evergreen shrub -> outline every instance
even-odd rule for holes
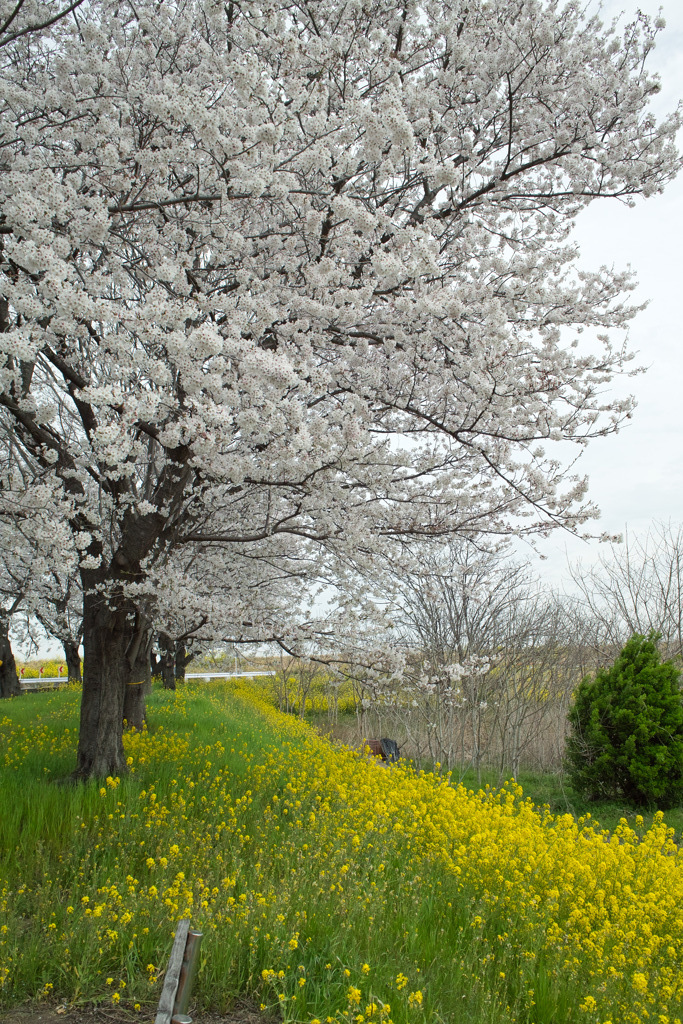
[[[679,684],[680,673],[671,661],[661,661],[657,646],[660,634],[652,632],[647,636],[633,635],[612,666],[598,671],[594,678],[586,677],[577,688],[569,715],[570,733],[567,744],[565,764],[573,786],[584,795],[594,799],[619,797],[636,806],[671,807],[683,801],[683,701]]]

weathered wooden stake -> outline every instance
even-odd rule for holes
[[[166,973],[155,1020],[155,1024],[171,1024],[171,1018],[173,1014],[175,1001],[190,923],[189,919],[183,919],[177,924],[175,938]]]
[[[188,1007],[195,975],[198,967],[200,946],[204,934],[191,928],[188,932],[175,1000],[173,1014],[173,1021],[179,1016],[185,1016]]]

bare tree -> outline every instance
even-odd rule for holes
[[[508,559],[505,548],[482,550],[467,542],[457,541],[425,561],[422,570],[403,580],[404,593],[399,618],[408,667],[400,687],[375,684],[370,703],[377,716],[392,717],[414,755],[463,771],[471,765],[479,779],[484,764],[494,765],[502,773],[518,774],[523,761],[550,767],[561,762],[568,701],[587,659],[578,626],[583,624],[569,601],[544,591],[527,566]]]
[[[623,544],[612,543],[608,553],[601,556],[594,567],[586,569],[579,563],[570,566],[571,576],[580,594],[584,609],[599,627],[602,644],[619,649],[633,633],[646,634],[652,629],[660,632],[669,658],[683,655],[683,526],[670,523],[657,522],[644,535],[634,537],[627,532]]]

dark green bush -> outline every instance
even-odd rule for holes
[[[679,686],[679,673],[671,661],[661,662],[657,647],[659,634],[652,632],[647,636],[633,635],[611,668],[599,670],[594,678],[586,677],[577,688],[569,715],[570,730],[565,763],[571,782],[579,792],[592,798],[621,797],[635,806],[671,807],[683,801],[683,700]]]

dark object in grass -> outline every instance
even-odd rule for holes
[[[400,756],[400,752],[398,744],[393,739],[387,738],[382,738],[380,742],[382,747],[383,759],[389,762],[395,762],[399,760]]]
[[[372,739],[366,741],[366,745],[374,756],[379,757],[382,761],[393,762],[399,761],[400,756],[400,751],[397,743],[392,739],[386,737],[381,739]]]

